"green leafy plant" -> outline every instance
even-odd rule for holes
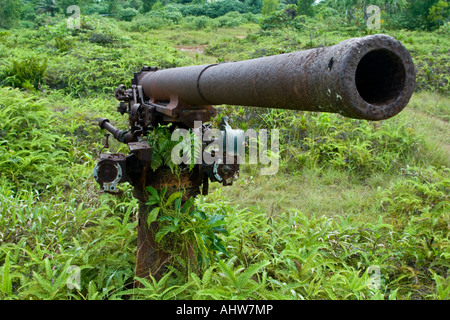
[[[7,254],[3,265],[1,268],[1,273],[0,290],[0,294],[5,297],[12,297],[12,285],[10,271],[10,261],[9,254]]]
[[[151,169],[154,171],[161,167],[168,167],[171,171],[173,173],[179,174],[181,170],[181,164],[179,165],[175,164],[172,159],[172,153],[175,147],[179,144],[180,157],[184,158],[183,164],[187,164],[187,168],[191,171],[194,167],[202,151],[202,146],[197,135],[190,131],[188,135],[183,137],[181,141],[176,141],[172,140],[172,133],[169,126],[159,125],[153,129],[146,138],[152,150],[152,158]]]
[[[33,90],[35,89],[39,89],[43,82],[44,76],[46,72],[47,68],[47,60],[36,57],[29,57],[22,60],[12,60],[12,65],[10,69],[6,71],[3,81],[2,80],[3,85],[8,85],[13,87],[22,88]]]
[[[37,12],[43,14],[41,13],[46,13],[48,12],[53,17],[58,10],[59,9],[57,4],[56,1],[57,0],[41,0],[37,7]]]
[[[170,284],[172,272],[167,272],[161,279],[157,280],[152,276],[150,274],[149,279],[137,277],[136,278],[142,285],[142,287],[123,291],[119,292],[116,294],[112,295],[112,299],[116,298],[116,297],[120,298],[123,296],[131,296],[135,299],[143,299],[166,300],[172,298],[176,299],[190,284],[188,283],[181,285],[172,285]]]
[[[217,215],[209,216],[204,212],[194,206],[194,200],[191,198],[183,203],[183,196],[181,192],[175,192],[169,195],[166,200],[167,187],[163,189],[160,193],[150,185],[147,189],[149,193],[149,199],[146,205],[153,206],[148,215],[147,224],[157,222],[159,228],[155,238],[157,243],[161,244],[167,252],[177,252],[182,247],[187,253],[193,248],[197,256],[197,260],[201,268],[207,267],[220,257],[219,253],[228,256],[228,252],[222,239],[218,234],[227,235],[228,233],[225,227],[225,215]]]
[[[159,168],[164,166],[168,167],[173,174],[177,168],[171,159],[171,152],[178,142],[171,140],[171,133],[168,127],[166,126],[159,125],[147,136],[147,140],[152,150],[152,158],[151,167],[154,172]]]

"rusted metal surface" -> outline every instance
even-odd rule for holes
[[[372,35],[367,37],[350,39],[333,46],[290,53],[250,60],[212,65],[193,66],[142,73],[139,80],[146,96],[154,102],[176,100],[193,106],[224,104],[339,113],[347,117],[371,120],[382,120],[394,116],[406,106],[413,92],[415,85],[415,74],[414,65],[409,53],[399,41],[387,35]]]
[[[238,145],[242,145],[244,135],[238,130],[233,130],[223,118],[220,131],[233,144],[223,144],[222,161],[196,164],[192,171],[184,171],[177,177],[167,168],[161,167],[155,171],[151,170],[152,151],[148,143],[140,139],[160,124],[174,123],[170,130],[177,128],[193,128],[204,134],[213,129],[206,123],[217,113],[213,105],[224,104],[339,113],[347,117],[371,120],[382,120],[394,116],[406,106],[413,92],[415,84],[415,70],[410,54],[396,39],[385,35],[375,35],[362,38],[349,39],[333,46],[238,62],[186,67],[162,70],[152,67],[145,67],[135,75],[130,90],[121,85],[115,90],[115,98],[121,101],[118,110],[121,114],[129,114],[129,130],[120,130],[111,125],[108,119],[99,119],[100,128],[108,130],[118,141],[129,144],[130,154],[102,154],[94,172],[94,177],[104,191],[115,194],[117,183],[128,182],[134,187],[134,196],[139,202],[136,266],[136,276],[144,278],[151,274],[158,280],[165,271],[165,267],[171,258],[154,240],[159,226],[157,221],[147,224],[147,216],[152,208],[147,203],[149,198],[145,187],[152,186],[159,191],[167,187],[166,195],[183,190],[182,202],[201,193],[207,195],[209,180],[230,186],[240,173],[237,155]],[[216,140],[202,140],[202,150],[206,152],[207,146]],[[194,128],[194,121],[203,121],[202,127]]]

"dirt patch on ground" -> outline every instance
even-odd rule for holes
[[[175,48],[179,50],[179,51],[186,52],[186,51],[190,52],[194,52],[200,54],[202,54],[207,46],[208,45],[199,45],[197,46],[179,46]]]
[[[209,46],[206,44],[204,45],[191,46],[183,45],[177,46],[176,49],[182,52],[195,52],[193,53],[203,54],[204,50]],[[246,35],[235,35],[236,38],[241,39],[245,39],[246,37]]]

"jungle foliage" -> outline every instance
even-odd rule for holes
[[[0,15],[11,17],[2,21],[0,36],[0,283],[0,299],[399,299],[448,299],[450,183],[449,84],[449,31],[447,1],[424,1],[421,12],[409,1],[379,1],[384,19],[381,31],[366,28],[362,1],[327,1],[310,9],[304,0],[301,11],[296,3],[280,2],[276,10],[261,15],[263,2],[223,0],[231,6],[221,7],[219,1],[205,5],[199,2],[110,1],[93,4],[89,1],[80,2],[81,16],[79,28],[68,28],[65,2],[1,0]],[[127,120],[115,111],[114,89],[120,84],[129,85],[134,72],[146,65],[166,68],[247,59],[334,44],[348,38],[371,34],[377,31],[395,36],[410,50],[417,68],[417,87],[409,106],[394,118],[378,122],[349,119],[333,114],[250,108],[239,106],[220,106],[213,123],[216,128],[222,116],[228,116],[234,129],[280,129],[280,170],[275,176],[260,176],[258,165],[242,165],[240,179],[231,187],[212,186],[210,195],[191,199],[196,207],[181,206],[179,193],[170,197],[149,188],[149,199],[156,208],[149,216],[150,222],[158,220],[161,224],[157,240],[174,255],[169,271],[160,279],[135,279],[136,227],[137,202],[129,185],[120,186],[124,194],[117,196],[102,194],[91,175],[105,139],[94,118],[107,117],[119,127],[127,127]],[[174,249],[180,244],[194,243],[197,267]],[[168,149],[154,137],[153,143],[161,166],[167,165]],[[127,152],[126,146],[111,141],[110,152]],[[161,141],[167,141],[167,131],[155,131]],[[73,268],[80,274],[80,282],[73,282]],[[135,280],[142,282],[140,289],[132,287]],[[213,13],[207,13],[212,4],[219,8]]]

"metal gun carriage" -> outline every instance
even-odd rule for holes
[[[199,164],[191,171],[177,178],[162,169],[154,171],[149,169],[152,158],[152,151],[147,142],[142,140],[158,124],[175,124],[171,127],[207,131],[213,129],[206,123],[218,113],[213,106],[222,104],[246,106],[337,113],[346,117],[376,121],[390,118],[399,113],[409,102],[415,87],[415,70],[411,56],[401,43],[394,38],[386,35],[372,35],[365,37],[346,40],[336,45],[243,61],[184,67],[160,70],[154,67],[143,67],[141,71],[135,74],[129,89],[122,85],[116,89],[115,96],[120,102],[118,110],[121,114],[128,114],[129,126],[127,130],[120,130],[111,125],[108,119],[99,119],[100,127],[110,132],[118,141],[128,144],[131,154],[101,154],[100,159],[94,170],[95,179],[105,191],[115,193],[119,183],[128,182],[134,187],[134,196],[140,200],[136,273],[140,277],[148,275],[150,266],[157,271],[164,258],[164,253],[158,250],[153,239],[157,225],[147,225],[146,186],[154,186],[157,190],[169,186],[184,190],[186,197],[199,195],[202,184],[204,195],[208,190],[208,180],[221,182],[225,185],[230,185],[239,172],[239,164],[235,162],[212,165]],[[236,141],[244,141],[243,131],[233,130],[224,119],[220,129],[223,136]],[[228,155],[231,151],[224,147],[221,152]],[[196,121],[201,122],[203,126],[195,128]],[[202,143],[205,149],[212,140]]]

